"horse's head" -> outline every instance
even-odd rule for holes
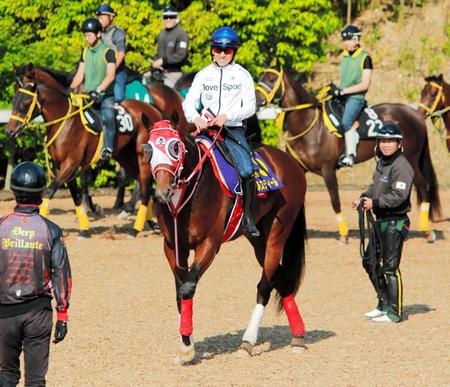
[[[31,82],[25,84],[17,89],[13,101],[12,113],[5,130],[7,134],[12,136],[17,137],[25,126],[29,124],[33,119],[37,117],[40,113],[41,106],[38,100],[38,93],[35,82]]]
[[[269,68],[263,71],[258,80],[258,84],[256,88],[256,102],[258,107],[281,101],[284,95],[285,91],[285,84],[283,78],[284,72],[282,67],[279,71]]]
[[[421,92],[421,99],[419,105],[419,113],[423,115],[430,115],[440,108],[442,108],[443,104],[445,101],[445,95],[443,90],[444,86],[444,82],[443,75],[441,74],[437,76],[430,76],[425,78],[426,85],[424,87]]]
[[[144,154],[144,160],[150,163],[153,177],[156,183],[156,196],[159,201],[163,203],[169,202],[174,190],[178,185],[183,167],[185,152],[185,146],[180,132],[176,130],[169,120],[162,120],[155,123],[150,132],[150,137],[147,144],[143,144]]]

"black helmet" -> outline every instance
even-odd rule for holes
[[[164,7],[163,12],[163,17],[166,17],[175,18],[178,16],[178,12],[177,12],[176,8],[171,5],[168,5]]]
[[[97,33],[102,31],[102,26],[99,20],[95,18],[89,18],[85,20],[82,25],[82,31],[83,33],[90,32],[97,34]]]
[[[348,25],[341,31],[341,35],[343,40],[350,40],[355,36],[359,38],[361,37],[361,30],[357,27],[353,25]]]
[[[401,140],[403,137],[400,129],[398,125],[394,123],[385,123],[378,131],[377,136],[377,140],[386,139],[394,139]]]
[[[37,164],[30,162],[22,162],[14,168],[13,172],[12,172],[10,185],[17,199],[31,199],[35,201],[41,198],[42,193],[46,187],[46,177],[42,168]]]

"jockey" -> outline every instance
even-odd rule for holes
[[[231,27],[220,27],[213,33],[211,42],[210,51],[212,58],[212,63],[199,72],[195,77],[186,98],[183,103],[183,109],[188,121],[194,123],[197,128],[196,133],[210,126],[225,127],[224,142],[233,159],[242,183],[244,204],[244,232],[253,237],[259,236],[259,232],[254,223],[253,216],[253,206],[255,195],[255,183],[251,158],[251,151],[245,135],[244,120],[252,116],[256,109],[256,100],[253,80],[248,71],[234,61],[240,42],[237,34]],[[204,108],[201,115],[195,110],[200,101]]]
[[[363,50],[360,46],[361,31],[357,26],[349,25],[341,31],[342,41],[344,51],[342,60],[340,64],[340,79],[339,88],[335,87],[331,91],[334,97],[341,98],[345,101],[345,107],[342,119],[342,124],[345,131],[345,154],[342,155],[338,163],[338,167],[351,167],[354,163],[356,159],[359,136],[353,124],[358,118],[365,105],[365,95],[369,88],[371,81],[373,67],[372,60],[367,51]]]
[[[113,89],[116,67],[116,59],[115,50],[103,42],[101,38],[102,32],[102,26],[97,18],[89,18],[82,24],[82,29],[86,41],[88,45],[83,51],[77,71],[72,81],[70,88],[75,89],[79,87],[84,82],[85,91],[89,94],[91,99],[100,107],[103,122],[104,140],[104,144],[101,157],[104,161],[110,159],[112,155],[116,129],[115,126],[115,119]]]
[[[403,288],[401,274],[399,268],[402,252],[403,244],[408,234],[410,221],[407,215],[411,208],[410,198],[414,175],[413,169],[403,154],[402,147],[402,134],[397,124],[387,122],[379,131],[377,135],[376,155],[379,159],[373,177],[373,184],[352,203],[354,210],[361,203],[365,211],[372,210],[376,217],[375,227],[381,240],[381,257],[377,257],[375,262],[371,262],[369,257],[363,259],[363,266],[367,272],[378,297],[378,306],[373,310],[364,314],[366,318],[371,318],[373,322],[395,323],[400,322],[402,317],[402,310]]]
[[[157,49],[156,58],[151,67],[157,69],[164,69],[164,84],[173,88],[177,80],[181,78],[182,74],[181,68],[187,61],[189,39],[185,30],[179,26],[180,19],[177,11],[173,6],[169,5],[163,9],[163,20],[164,28],[159,34],[157,40]]]
[[[111,47],[115,48],[116,52],[116,73],[114,87],[114,102],[119,104],[125,97],[125,90],[127,77],[125,67],[126,43],[126,35],[123,29],[114,24],[114,17],[117,15],[109,5],[104,4],[98,7],[96,11],[97,17],[101,24],[103,29],[102,37],[102,41]]]

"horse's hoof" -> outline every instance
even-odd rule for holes
[[[90,238],[89,231],[85,230],[81,230],[83,231],[80,231],[78,236],[77,239],[80,240],[84,240]]]
[[[432,230],[430,231],[425,233],[426,239],[427,237],[427,242],[429,243],[433,243],[435,242],[437,238],[436,233]]]
[[[246,341],[243,341],[240,345],[239,349],[236,353],[237,356],[242,358],[243,357],[249,357],[252,355],[253,345],[250,343]]]
[[[180,345],[180,350],[178,355],[179,363],[177,364],[187,364],[191,363],[194,359],[196,354],[195,349],[193,344],[186,346],[183,344]]]
[[[291,343],[291,352],[296,353],[301,353],[305,352],[307,348],[304,341],[304,337],[302,336],[296,336],[292,338]]]
[[[348,236],[348,235],[344,236],[340,236],[339,241],[342,244],[347,244],[349,243]]]
[[[126,211],[122,211],[118,216],[118,219],[124,220],[128,218],[128,216],[132,215]]]
[[[132,229],[129,234],[128,237],[128,239],[135,239],[139,232],[138,230],[134,229]]]
[[[104,211],[102,207],[100,205],[96,204],[95,203],[94,210],[94,214],[99,217],[104,217]]]

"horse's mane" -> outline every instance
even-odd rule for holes
[[[35,66],[38,68],[46,72],[50,75],[57,81],[65,87],[69,87],[72,81],[73,77],[73,73],[66,72],[61,70],[57,70],[41,66]]]
[[[308,102],[312,103],[319,106],[320,104],[316,98],[314,93],[307,90],[303,84],[306,80],[306,74],[297,72],[293,70],[287,69],[282,70],[288,75],[295,87],[295,91],[303,98]]]

